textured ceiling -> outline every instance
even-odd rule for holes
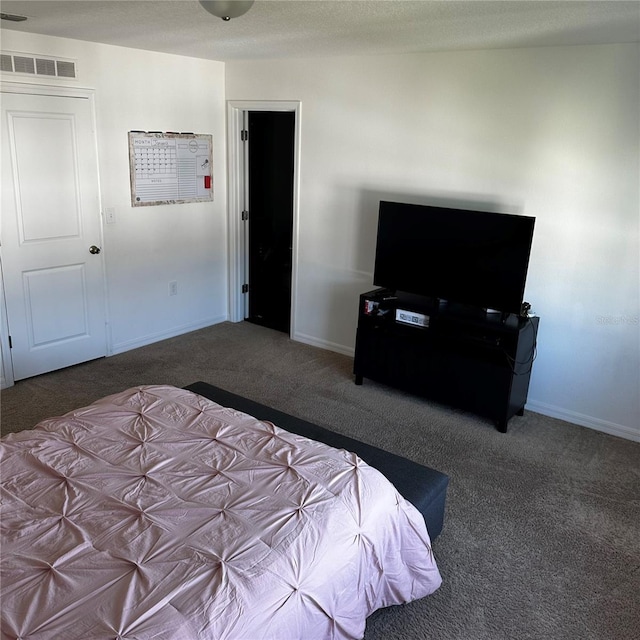
[[[640,0],[623,1],[611,0],[496,0],[257,0],[249,13],[225,23],[209,14],[194,0],[76,0],[70,1],[2,0],[1,12],[28,16],[27,22],[2,22],[2,28],[217,60],[386,54],[427,51],[640,42]]]

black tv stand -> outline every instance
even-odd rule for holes
[[[367,378],[491,418],[499,431],[506,432],[509,419],[524,412],[535,351],[539,319],[466,308],[385,289],[377,289],[361,295],[354,364],[355,383],[359,385]]]

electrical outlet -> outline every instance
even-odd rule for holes
[[[168,283],[169,291],[169,296],[173,296],[177,295],[178,291],[178,285],[177,281],[173,280],[175,281],[171,281]]]

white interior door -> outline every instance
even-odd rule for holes
[[[18,380],[106,355],[106,319],[103,270],[97,165],[92,105],[89,98],[2,92],[2,189],[0,234],[8,329],[11,339],[11,355],[14,379]]]

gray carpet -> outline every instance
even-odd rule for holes
[[[103,396],[140,384],[171,384],[182,387],[199,379],[446,472],[451,477],[444,531],[433,546],[444,581],[439,591],[420,601],[374,613],[368,621],[366,640],[498,640],[502,639],[589,640],[630,640],[640,635],[640,444],[528,412],[510,421],[508,434],[499,434],[489,422],[466,413],[444,408],[366,380],[361,388],[353,383],[351,358],[291,341],[286,335],[246,323],[225,323],[129,352],[23,381],[1,393],[2,434],[31,427],[39,420],[83,406]]]

